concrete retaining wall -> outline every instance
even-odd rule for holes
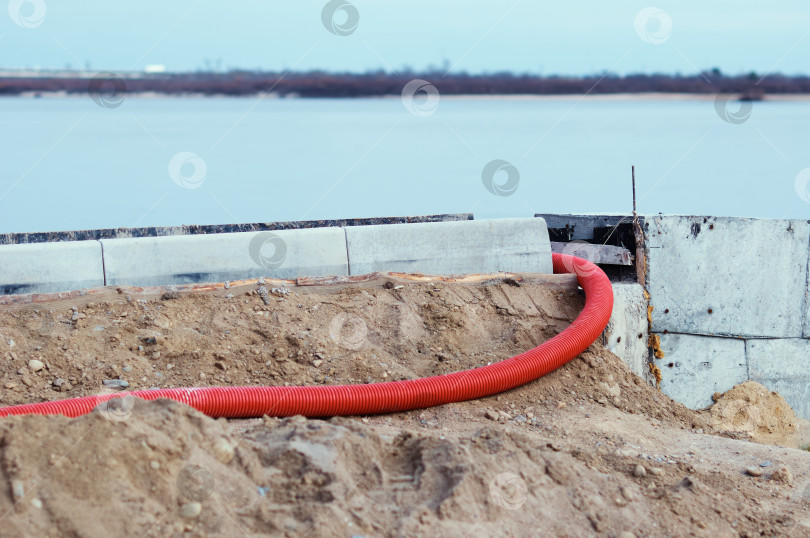
[[[654,359],[646,346],[618,340],[619,335],[632,336],[631,324],[640,328],[638,291],[628,284],[614,283],[615,307],[606,335],[608,347],[620,356],[637,372],[638,365],[651,362],[661,370],[661,388],[667,395],[693,408],[711,406],[713,393],[725,391],[749,378],[781,393],[800,416],[810,420],[810,313],[808,264],[810,260],[810,222],[804,220],[758,219],[721,217],[647,215],[640,218],[645,231],[647,252],[646,286],[649,291],[653,334],[658,335],[664,358]],[[629,221],[626,215],[541,215],[562,239],[594,241],[595,232]]]
[[[808,326],[808,257],[810,241],[810,222],[803,220],[776,220],[682,216],[653,216],[646,219],[648,243],[648,289],[651,296],[653,331],[660,336],[664,358],[653,360],[662,372],[662,390],[671,397],[693,408],[709,406],[713,393],[727,390],[739,382],[751,379],[780,392],[800,416],[810,419],[810,344]]]
[[[468,220],[292,229],[250,232],[190,234],[184,235],[0,245],[0,294],[59,292],[106,285],[148,286],[228,281],[262,276],[292,279],[296,277],[359,274],[377,271],[394,271],[432,273],[474,273],[503,271],[552,273],[551,249],[545,222],[541,219]]]

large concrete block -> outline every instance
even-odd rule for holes
[[[552,273],[551,250],[545,220],[538,218],[490,220],[346,227],[346,232],[351,274],[362,274],[377,271],[417,272],[431,274],[487,273],[500,271]]]
[[[750,379],[757,381],[765,379],[810,379],[810,340],[795,338],[797,339],[754,339],[746,341],[746,349]]]
[[[0,245],[0,294],[54,293],[103,286],[104,278],[101,244],[97,241],[77,241],[12,245]]]
[[[748,379],[745,350],[745,341],[740,339],[676,334],[660,334],[661,348],[665,353],[665,358],[654,361],[662,372],[661,390],[669,397],[693,409],[705,408],[712,404],[712,395],[716,392],[723,392]]]
[[[643,289],[639,284],[613,282],[614,301],[613,312],[605,331],[606,343],[609,350],[621,358],[630,368],[633,372],[645,378],[647,370],[648,346],[647,302],[645,298]]]
[[[108,285],[129,285],[138,286],[180,284],[200,282],[215,282],[259,277],[290,278],[305,276],[347,275],[348,271],[345,237],[342,228],[318,228],[311,229],[158,237],[102,240],[107,280]]]
[[[746,349],[750,379],[759,382],[771,390],[778,391],[799,416],[806,419],[810,419],[810,341],[803,339],[758,339],[746,341]]]
[[[649,290],[653,307],[653,330],[658,331],[711,335],[767,337],[802,337],[810,224],[803,220],[770,220],[735,218],[671,216],[647,217],[649,256]]]

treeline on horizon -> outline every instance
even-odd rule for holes
[[[203,73],[117,74],[102,72],[91,78],[84,76],[0,76],[0,95],[19,95],[25,93],[65,92],[69,94],[104,93],[130,93],[151,92],[170,95],[196,94],[231,96],[246,96],[271,92],[280,96],[317,97],[365,97],[399,95],[407,83],[414,79],[423,79],[435,86],[441,95],[562,95],[569,94],[668,93],[714,94],[721,92],[741,92],[745,98],[758,99],[768,94],[810,94],[810,77],[773,74],[764,77],[754,73],[730,76],[715,70],[694,75],[639,74],[622,76],[609,74],[577,77],[501,73],[489,74],[445,74],[437,72],[391,74],[383,72],[357,74],[320,72],[278,73],[235,71],[224,73]]]

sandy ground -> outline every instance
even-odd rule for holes
[[[810,453],[792,447],[801,444],[798,422],[773,396],[751,385],[719,397],[714,411],[694,412],[668,399],[635,375],[616,357],[596,343],[583,355],[547,377],[497,397],[393,415],[312,420],[301,417],[216,421],[178,403],[133,401],[79,418],[25,416],[0,419],[0,536],[194,536],[217,535],[328,536],[805,536],[810,535]],[[124,293],[44,305],[0,309],[0,403],[6,405],[103,393],[125,382],[131,389],[201,385],[364,383],[447,373],[505,359],[555,335],[575,317],[583,303],[582,293],[569,287],[497,281],[482,285],[438,283],[278,290],[257,294],[254,287],[149,299]]]

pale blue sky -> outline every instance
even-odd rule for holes
[[[169,70],[194,70],[221,57],[222,68],[315,69],[362,71],[369,69],[399,70],[408,65],[417,70],[430,66],[441,67],[445,59],[454,71],[476,72],[505,70],[546,74],[587,74],[609,70],[619,73],[642,72],[691,73],[716,66],[729,73],[776,71],[791,74],[810,72],[810,6],[805,0],[663,1],[653,4],[671,19],[671,30],[660,45],[647,42],[634,29],[635,15],[652,4],[644,1],[581,0],[577,2],[543,1],[434,1],[414,0],[393,2],[353,0],[361,19],[355,32],[347,36],[332,35],[321,24],[321,11],[326,2],[305,0],[216,2],[212,0],[141,1],[127,4],[97,0],[65,3],[45,0],[45,16],[34,28],[19,27],[11,14],[0,14],[0,67],[82,67],[88,62],[93,70],[141,69],[148,64],[165,64]],[[35,12],[33,3],[14,0],[9,5],[22,4],[23,16],[30,17]],[[661,29],[655,19],[648,28],[654,34]]]

